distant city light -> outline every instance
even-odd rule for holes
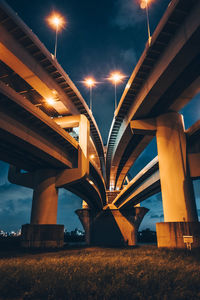
[[[59,14],[54,12],[54,13],[51,14],[47,19],[48,24],[54,29],[56,30],[55,46],[54,55],[56,58],[57,50],[57,35],[59,30],[65,27],[66,23],[66,21],[64,17]]]

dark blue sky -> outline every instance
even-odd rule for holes
[[[93,91],[93,113],[101,132],[104,143],[106,145],[109,129],[112,121],[114,109],[114,88],[106,79],[112,70],[119,70],[127,76],[127,80],[118,87],[118,101],[126,83],[143,51],[147,40],[147,33],[145,11],[141,10],[138,0],[104,0],[98,1],[84,0],[75,0],[71,1],[61,0],[52,1],[42,0],[29,1],[25,0],[8,0],[7,2],[33,31],[45,45],[50,52],[54,52],[55,33],[48,26],[45,19],[54,9],[64,15],[67,21],[66,29],[61,32],[58,37],[58,44],[57,59],[80,91],[87,102],[89,98],[89,91],[80,83],[86,76],[91,75],[95,77],[97,81],[101,82]],[[7,164],[0,162],[0,229],[6,230],[17,229],[23,224],[29,222],[31,206],[32,190],[9,184],[7,180]],[[81,226],[73,211],[81,206],[81,200],[67,191],[60,190],[58,213],[58,224],[65,224],[68,231]],[[163,220],[162,204],[160,194],[145,201],[143,205],[151,209],[145,218],[141,228],[151,227],[155,229],[155,223]],[[151,31],[155,29],[170,0],[153,0],[149,10]],[[199,95],[182,111],[185,118],[186,127],[190,126],[200,117]],[[156,146],[154,140],[149,147],[140,157],[131,171],[132,176],[156,155]],[[200,192],[196,181],[196,193],[199,203],[200,197]]]

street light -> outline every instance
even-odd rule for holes
[[[117,107],[117,84],[121,82],[122,82],[122,80],[125,76],[123,75],[119,72],[113,72],[108,79],[113,82],[115,89],[114,88],[115,92],[115,111]]]
[[[88,88],[89,86],[90,94],[90,109],[92,112],[92,89],[94,85],[95,87],[96,81],[91,77],[86,78],[83,82]]]
[[[56,59],[57,49],[57,39],[58,31],[62,28],[63,28],[66,23],[65,19],[61,15],[57,13],[54,13],[50,15],[47,19],[48,22],[51,27],[56,30],[55,45],[54,55]]]
[[[47,103],[51,106],[53,106],[55,104],[55,100],[51,97],[45,99]]]
[[[150,0],[142,0],[140,5],[141,9],[145,9],[146,11],[147,22],[148,38],[149,46],[151,43],[151,36],[150,29],[149,16],[148,7],[148,3],[152,1]]]

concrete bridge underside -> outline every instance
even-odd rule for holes
[[[109,135],[105,166],[104,148],[99,130],[91,112],[77,89],[54,57],[15,13],[2,0],[0,3],[0,159],[10,163],[9,178],[10,182],[34,189],[30,224],[22,226],[22,245],[26,247],[61,247],[63,243],[63,225],[57,225],[57,211],[58,189],[62,187],[76,194],[84,200],[82,209],[76,211],[85,229],[87,243],[98,245],[135,245],[137,241],[137,231],[147,209],[138,205],[141,201],[161,190],[162,196],[165,222],[157,225],[158,247],[184,247],[183,235],[192,235],[194,247],[200,247],[200,231],[192,184],[192,180],[200,178],[200,127],[198,122],[185,132],[183,117],[177,112],[199,91],[200,71],[200,3],[196,0],[173,0],[164,15],[132,74],[116,111]],[[125,186],[123,185],[129,169],[155,135],[159,155]],[[50,107],[45,100],[51,96],[56,101]]]

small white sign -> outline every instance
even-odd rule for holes
[[[191,250],[191,245],[193,242],[193,236],[183,236],[183,240],[186,245],[187,249]]]

